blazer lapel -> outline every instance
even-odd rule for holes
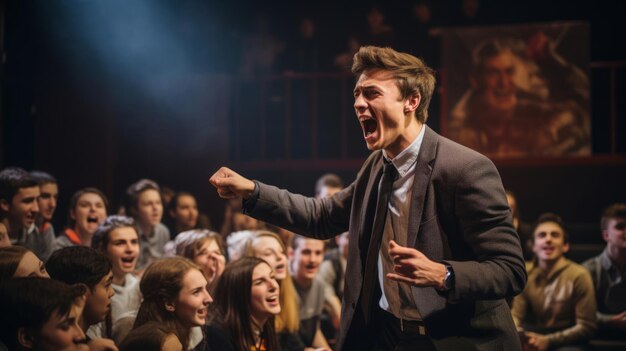
[[[409,215],[408,234],[407,243],[409,247],[416,247],[416,243],[418,232],[422,217],[425,201],[426,193],[429,187],[431,177],[434,163],[436,156],[438,143],[437,134],[425,125],[423,126],[426,129],[416,164],[411,202]]]
[[[363,198],[366,199],[365,206],[361,206],[360,211],[361,219],[357,222],[362,224],[359,231],[359,248],[361,261],[361,265],[365,265],[365,258],[367,254],[373,223],[373,219],[375,216],[376,206],[378,194],[378,188],[382,174],[382,159],[383,161],[382,152],[380,157],[373,166],[372,170],[369,175],[369,177]]]

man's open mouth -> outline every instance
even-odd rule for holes
[[[377,124],[376,120],[368,117],[360,117],[359,120],[361,124],[363,131],[364,135],[366,138],[376,132],[377,128]]]

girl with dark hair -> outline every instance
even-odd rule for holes
[[[213,300],[206,289],[207,281],[197,265],[185,258],[177,257],[175,258],[165,258],[154,262],[146,269],[140,284],[140,288],[144,299],[139,309],[133,328],[133,330],[149,322],[154,321],[163,325],[174,333],[178,338],[183,347],[182,350],[187,350],[190,343],[191,328],[206,325],[206,319],[208,314],[207,307]]]
[[[62,234],[56,238],[54,249],[55,251],[61,248],[72,246],[84,246],[91,247],[91,243],[93,235],[99,226],[104,221],[107,216],[108,201],[103,192],[96,188],[89,187],[77,191],[72,197],[70,201],[68,217],[68,226]]]
[[[287,250],[280,237],[276,234],[270,231],[261,230],[255,232],[253,237],[248,240],[245,245],[243,254],[246,256],[252,256],[260,258],[268,262],[274,271],[275,277],[280,287],[279,297],[281,308],[280,313],[276,316],[275,321],[276,331],[280,341],[281,349],[285,351],[299,351],[304,350],[306,346],[298,334],[300,326],[300,321],[298,301],[299,298],[288,269]]]
[[[46,270],[44,263],[31,251],[24,247],[19,246],[0,247],[0,282],[13,278],[22,277],[38,277],[49,278],[49,274]]]
[[[280,313],[281,309],[279,298],[279,286],[271,266],[264,260],[254,257],[243,257],[227,266],[216,287],[215,298],[211,315],[212,321],[205,329],[207,350],[215,350],[274,351],[280,349],[275,331],[275,324],[274,317]]]

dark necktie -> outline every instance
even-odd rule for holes
[[[378,278],[377,269],[378,258],[388,210],[388,205],[392,190],[392,185],[398,174],[393,164],[384,160],[383,173],[379,188],[375,215],[366,258],[366,262],[364,272],[361,301],[361,306],[365,322],[369,323],[371,305]]]

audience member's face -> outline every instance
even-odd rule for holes
[[[607,229],[603,231],[603,236],[608,245],[612,247],[617,248],[624,250],[626,249],[626,218],[613,218],[608,220]]]
[[[38,204],[40,209],[40,213],[43,218],[47,221],[51,221],[57,206],[58,194],[58,185],[54,183],[47,183],[40,186],[40,196],[38,199]]]
[[[298,239],[298,245],[294,250],[292,258],[293,276],[298,281],[310,281],[314,279],[318,271],[320,265],[324,257],[324,242],[319,240],[311,239]]]
[[[105,203],[103,199],[97,193],[85,193],[77,199],[75,208],[70,211],[71,218],[75,220],[75,230],[78,232],[94,234],[100,224],[104,221],[107,215]]]
[[[477,83],[477,87],[482,101],[491,112],[509,113],[514,109],[517,104],[517,87],[514,81],[515,70],[517,63],[517,57],[510,51],[504,51],[496,56],[488,58],[483,62],[482,71],[478,74]]]
[[[193,196],[186,195],[178,196],[176,207],[174,211],[170,213],[174,218],[176,222],[177,227],[181,228],[181,231],[184,231],[193,229],[196,227],[198,216],[198,212],[196,200]]]
[[[362,129],[364,139],[369,150],[378,150],[383,149],[390,153],[390,157],[394,157],[410,144],[412,140],[408,140],[407,128],[411,126],[409,118],[416,118],[404,113],[406,99],[401,99],[401,93],[391,72],[383,70],[367,70],[361,74],[354,90],[354,108]]]
[[[269,263],[274,273],[276,279],[280,281],[286,278],[288,272],[287,269],[287,257],[280,243],[275,238],[268,236],[261,236],[254,239],[254,246],[255,256],[263,259]]]
[[[215,272],[217,263],[215,257],[216,255],[223,256],[222,252],[221,252],[216,240],[212,239],[209,239],[203,243],[193,260],[208,276],[212,276]]]
[[[270,266],[264,263],[260,263],[254,268],[252,276],[251,297],[251,313],[253,320],[261,325],[265,323],[268,318],[281,312],[281,308],[279,300],[279,285]]]
[[[511,210],[512,215],[515,217],[517,214],[517,205],[515,197],[507,193],[506,196],[507,201],[509,206]]]
[[[3,203],[3,210],[7,212],[12,232],[30,228],[34,223],[36,215],[39,213],[39,208],[37,200],[40,194],[38,185],[33,187],[23,188],[19,189],[12,199],[10,204]]]
[[[153,227],[160,223],[162,218],[163,210],[160,194],[159,192],[153,189],[149,189],[139,193],[137,204],[137,214],[140,225]]]
[[[134,227],[121,227],[113,230],[109,233],[109,240],[106,249],[106,255],[112,265],[112,271],[114,276],[119,277],[124,275],[124,274],[133,272],[135,268],[139,251],[139,244],[138,235]]]
[[[183,347],[178,338],[175,334],[172,333],[167,336],[164,341],[162,346],[161,347],[161,351],[183,351]]]
[[[256,219],[246,215],[239,212],[233,212],[232,217],[233,215],[233,231],[251,230],[255,230],[259,228],[259,223]]]
[[[77,299],[66,316],[60,316],[57,312],[52,313],[51,318],[45,322],[41,329],[39,336],[35,341],[33,349],[45,351],[50,350],[58,351],[61,350],[74,350],[79,343],[85,339],[85,335],[78,323],[79,318],[82,313],[85,304],[84,299]]]
[[[110,309],[111,299],[115,293],[112,287],[112,282],[113,276],[112,272],[108,272],[91,290],[88,290],[86,303],[84,313],[84,319],[89,325],[97,323],[103,320]]]
[[[33,253],[31,251],[27,251],[22,258],[13,276],[14,278],[21,277],[37,277],[50,278],[48,273],[43,262]]]
[[[536,227],[534,234],[533,251],[539,260],[545,262],[555,262],[563,256],[569,249],[569,245],[565,242],[563,229],[557,224],[553,222],[545,222]]]
[[[0,247],[6,247],[11,246],[11,243],[7,228],[4,224],[0,222]]]
[[[206,288],[208,282],[203,274],[198,269],[192,269],[187,272],[183,278],[183,285],[180,291],[177,299],[174,304],[174,312],[181,323],[187,327],[200,326],[205,324],[208,312],[206,307],[213,301]]]
[[[384,24],[385,18],[383,14],[380,10],[376,9],[372,9],[368,14],[367,17],[367,21],[371,29],[377,29],[383,26]]]
[[[336,193],[342,190],[342,188],[340,187],[325,186],[321,187],[319,191],[318,198],[323,198],[330,197]]]

